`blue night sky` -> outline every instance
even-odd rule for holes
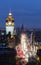
[[[10,7],[12,12],[14,19],[15,17],[15,26],[18,27],[16,26],[21,26],[23,23],[25,27],[32,28],[41,28],[41,0],[0,0],[0,27],[4,28],[3,27],[5,28],[5,18],[7,17],[10,10]]]

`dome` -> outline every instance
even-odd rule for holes
[[[9,15],[10,16],[13,14],[10,12]]]

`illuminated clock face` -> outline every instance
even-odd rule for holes
[[[9,21],[9,25],[11,25],[11,21]]]

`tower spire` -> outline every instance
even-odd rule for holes
[[[11,7],[10,9],[10,14],[11,12]]]
[[[11,11],[11,7],[10,10],[9,15],[11,16],[12,15]]]

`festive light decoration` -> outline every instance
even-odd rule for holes
[[[30,56],[31,57],[33,55],[35,55],[35,51],[34,47],[33,47],[29,44],[31,44],[29,41],[29,39],[27,35],[28,34],[22,33],[20,39],[20,44],[16,47],[17,51],[17,57],[19,58],[23,58],[27,63]],[[39,58],[38,57],[38,59],[39,59]]]

